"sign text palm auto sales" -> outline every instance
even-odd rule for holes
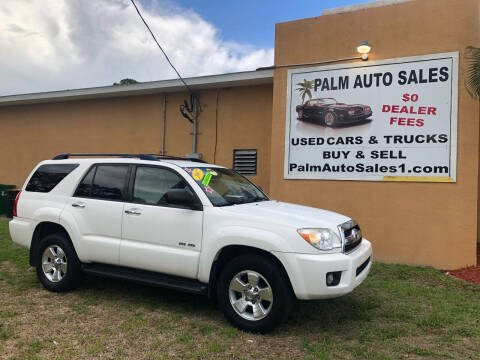
[[[288,76],[287,124],[285,178],[371,180],[399,179],[409,180],[454,181],[456,156],[456,105],[457,53],[436,55],[378,62],[374,64],[290,70]]]

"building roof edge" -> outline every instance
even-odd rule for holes
[[[76,89],[12,95],[0,96],[0,106],[66,101],[129,96],[187,91],[179,79],[171,79],[157,81],[145,82],[127,85],[117,85]],[[228,87],[269,84],[273,83],[273,70],[262,70],[260,71],[252,71],[231,73],[185,78],[186,83],[194,90],[210,89]]]

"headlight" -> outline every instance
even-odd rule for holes
[[[341,248],[342,244],[339,236],[329,229],[316,228],[311,228],[307,229],[297,229],[298,233],[302,236],[302,238],[316,248],[320,250],[331,250],[335,248]]]
[[[348,113],[350,115],[354,115],[355,113],[355,111],[353,110],[349,110]]]

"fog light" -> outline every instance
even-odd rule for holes
[[[329,286],[335,286],[339,284],[341,277],[341,272],[339,271],[337,272],[330,272],[326,274],[326,285]]]
[[[327,277],[326,281],[328,286],[329,286],[333,283],[334,279],[333,275],[332,273],[328,273],[327,276]]]

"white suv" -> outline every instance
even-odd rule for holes
[[[64,154],[39,164],[32,172],[15,201],[14,217],[9,224],[10,234],[15,243],[30,249],[30,265],[35,266],[39,279],[47,290],[64,291],[74,288],[85,273],[97,274],[216,297],[220,307],[231,322],[243,330],[264,332],[273,328],[288,316],[295,299],[319,299],[337,297],[349,293],[367,277],[372,263],[371,243],[363,238],[358,223],[344,216],[328,211],[270,200],[258,187],[231,169],[190,159],[144,155],[116,154]]]

